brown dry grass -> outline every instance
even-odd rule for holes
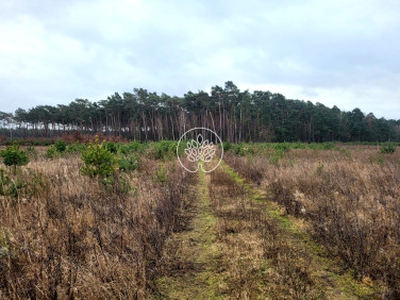
[[[309,231],[334,255],[338,256],[355,271],[356,278],[380,280],[386,284],[386,288],[381,297],[395,299],[400,298],[400,154],[380,155],[376,148],[359,146],[349,147],[342,146],[341,151],[291,150],[278,162],[271,164],[265,154],[250,158],[227,155],[226,159],[233,168],[246,178],[262,184],[270,197],[285,207],[287,213],[308,219]]]
[[[32,298],[45,299],[65,298],[98,299],[121,298],[125,299],[146,298],[155,293],[152,284],[166,238],[174,231],[185,225],[185,220],[180,217],[188,187],[188,178],[189,174],[174,164],[168,165],[168,180],[164,184],[153,179],[159,164],[152,160],[142,161],[142,170],[129,174],[120,174],[121,178],[133,188],[128,191],[125,184],[117,184],[112,188],[106,189],[97,180],[80,175],[81,159],[75,155],[49,161],[41,158],[33,161],[16,176],[28,184],[20,189],[16,198],[0,196],[0,299]]]
[[[267,298],[276,299],[295,299],[306,298],[311,299],[324,297],[324,292],[316,286],[308,262],[309,258],[305,250],[299,245],[291,242],[286,233],[278,226],[277,221],[270,217],[264,205],[253,201],[243,186],[239,184],[228,174],[220,169],[212,173],[209,188],[212,205],[216,219],[216,233],[222,254],[221,263],[221,274],[226,280],[226,292],[230,298],[239,299]]]

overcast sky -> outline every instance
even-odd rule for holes
[[[12,112],[19,107],[28,108],[40,104],[67,104],[76,98],[86,98],[92,101],[104,99],[115,92],[130,92],[135,86],[182,97],[185,92],[202,90],[210,92],[210,87],[231,80],[242,90],[267,90],[280,93],[291,99],[309,100],[349,111],[357,106],[366,113],[372,112],[378,117],[400,119],[400,1],[396,0],[303,0],[234,1],[212,0],[195,1],[189,0],[105,0],[87,1],[65,0],[0,0],[0,111]]]

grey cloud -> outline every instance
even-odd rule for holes
[[[315,101],[334,103],[340,108],[351,101],[365,111],[378,111],[387,117],[396,117],[396,111],[400,62],[398,55],[400,44],[397,33],[400,29],[400,4],[393,1],[353,1],[351,5],[338,1],[277,1],[263,1],[251,0],[238,3],[226,0],[202,1],[120,0],[80,1],[19,0],[0,4],[0,40],[5,37],[8,47],[25,48],[19,56],[0,44],[0,60],[8,69],[1,71],[0,110],[11,111],[19,106],[26,107],[45,102],[52,104],[69,102],[77,97],[88,98],[95,101],[115,91],[130,91],[134,86],[181,96],[189,90],[195,91],[232,80],[237,84],[288,86],[296,86],[299,93],[292,96],[309,98]],[[34,51],[29,51],[32,39],[43,44]],[[15,37],[5,34],[8,30],[15,30]],[[24,30],[24,26],[30,29],[30,36]]]

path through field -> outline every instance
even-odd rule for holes
[[[228,298],[243,299],[341,299],[378,298],[379,293],[366,283],[355,281],[351,274],[340,269],[340,262],[328,257],[321,246],[315,244],[302,228],[301,221],[283,216],[279,207],[266,199],[264,192],[246,183],[224,163],[215,171],[209,174],[198,173],[197,196],[187,213],[191,216],[191,224],[187,230],[176,233],[169,239],[165,248],[164,261],[166,268],[156,282],[158,294],[154,298],[177,299],[224,299]]]

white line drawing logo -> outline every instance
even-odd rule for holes
[[[194,173],[201,169],[203,172],[208,173],[216,169],[222,161],[224,151],[222,141],[218,135],[213,131],[204,127],[195,127],[185,132],[180,138],[176,150],[178,159],[183,168],[189,172]],[[183,140],[187,140],[182,160],[179,153],[180,144]],[[221,148],[221,153],[218,162],[212,160],[217,152],[218,146]],[[191,135],[195,138],[190,139]],[[184,161],[189,163],[185,165]]]

